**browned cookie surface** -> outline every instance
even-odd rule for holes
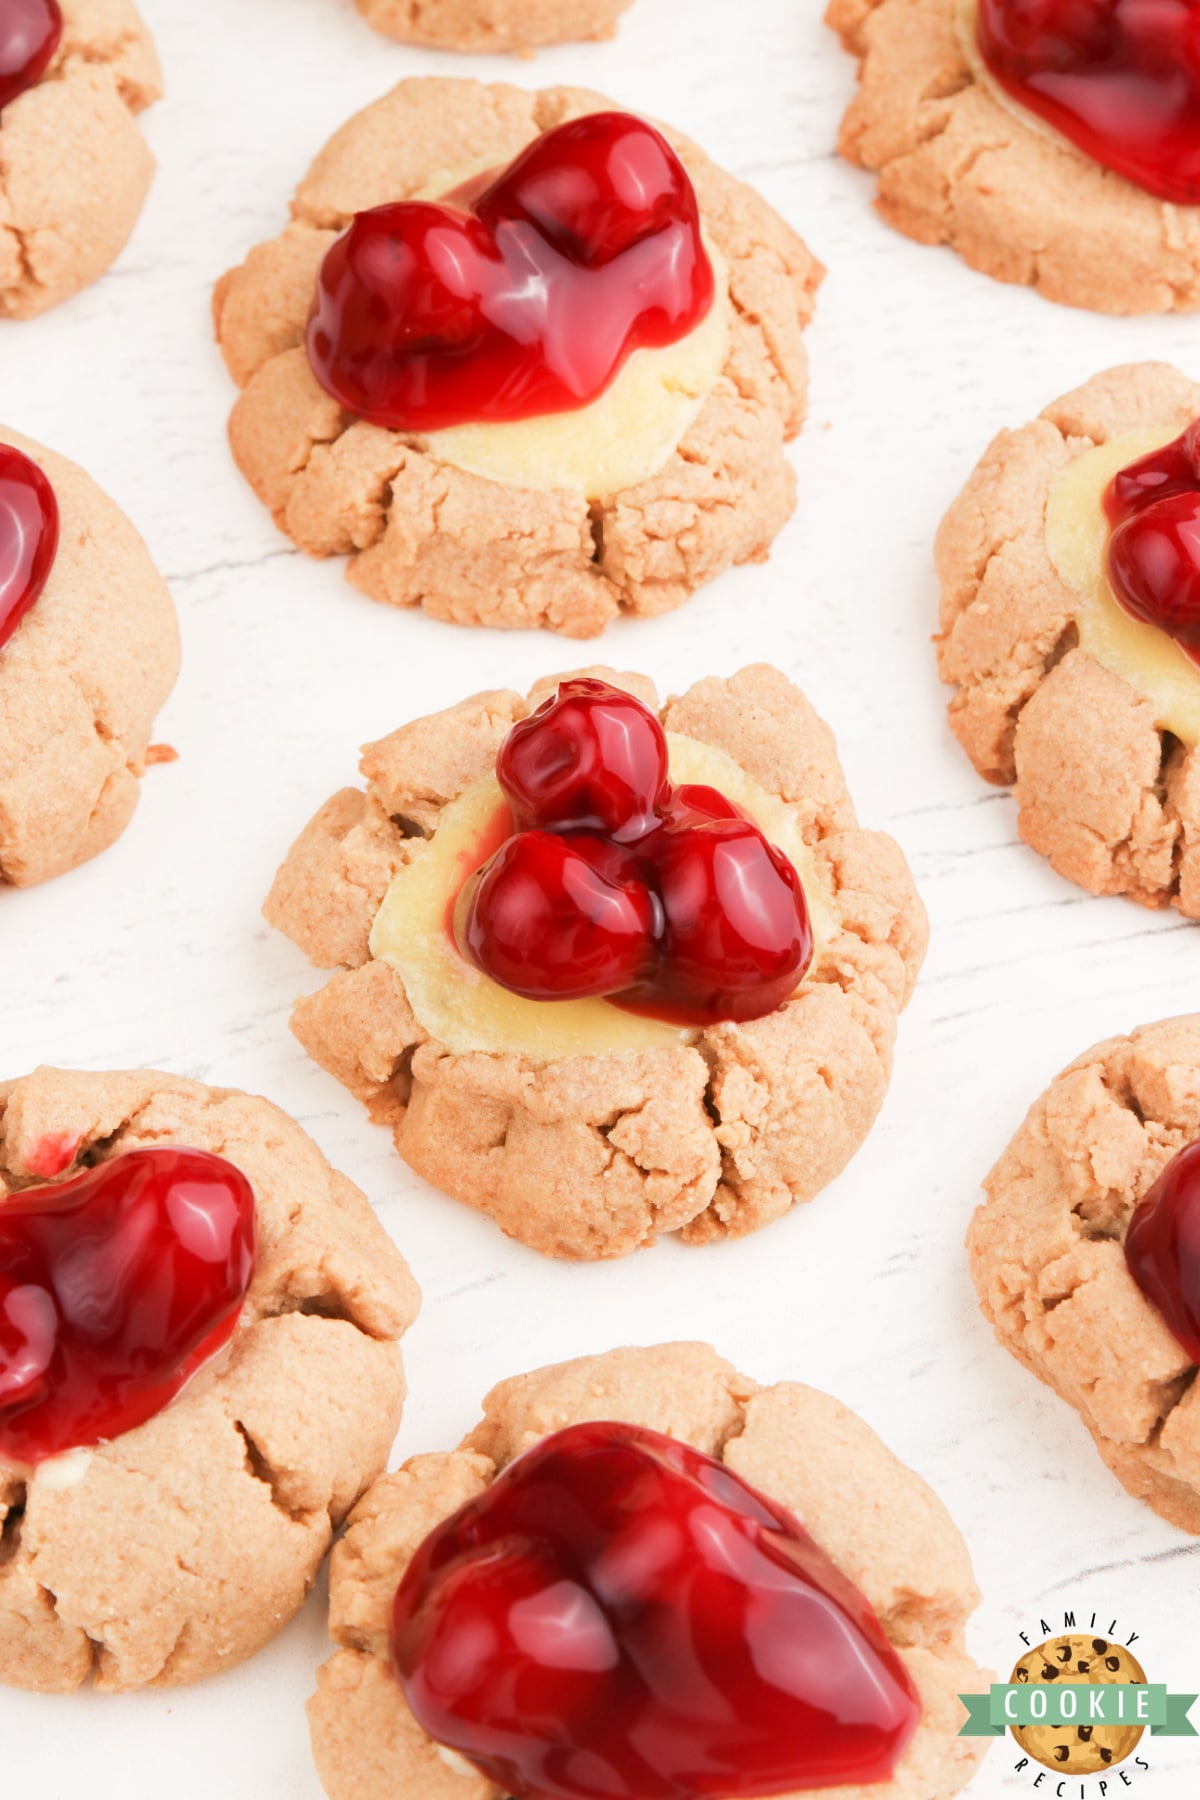
[[[0,428],[0,442],[14,446],[39,466],[55,491],[60,521],[59,550],[44,591],[0,652],[0,882],[28,887],[70,869],[106,848],[124,831],[135,809],[156,714],[175,684],[180,658],[179,632],[172,600],[136,529],[81,468],[14,432]]]
[[[91,1676],[105,1691],[182,1684],[233,1666],[264,1646],[299,1609],[344,1515],[385,1466],[400,1416],[405,1383],[398,1340],[417,1314],[415,1282],[359,1189],[332,1168],[298,1125],[266,1100],[156,1072],[87,1074],[44,1068],[0,1087],[0,1197],[36,1184],[47,1146],[76,1146],[60,1177],[137,1147],[175,1143],[213,1152],[241,1168],[255,1191],[258,1249],[255,1273],[233,1339],[167,1407],[143,1425],[76,1457],[67,1480],[48,1465],[32,1474],[0,1461],[0,1680],[40,1691],[70,1691]]]
[[[613,104],[588,90],[560,88],[531,92],[504,85],[421,77],[404,82],[344,126],[320,153],[294,195],[292,223],[219,281],[214,304],[218,338],[231,374],[242,390],[231,417],[229,438],[240,468],[283,530],[310,555],[349,557],[348,579],[372,597],[460,624],[549,628],[577,638],[595,636],[622,611],[646,616],[671,610],[732,564],[763,558],[794,507],[795,480],[783,448],[805,417],[807,378],[803,334],[823,270],[793,231],[752,189],[724,173],[691,142],[668,133],[695,186],[705,227],[728,267],[732,318],[726,366],[666,465],[646,480],[591,501],[572,489],[510,485],[443,459],[418,436],[372,426],[344,412],[317,382],[302,346],[320,262],[335,237],[358,211],[416,195],[450,171],[506,164],[538,134]]]
[[[859,61],[859,90],[843,120],[838,147],[847,159],[878,174],[877,209],[890,224],[921,243],[950,245],[971,265],[998,280],[1032,286],[1049,299],[1106,313],[1189,311],[1200,307],[1200,208],[1173,206],[1107,170],[1017,106],[1003,103],[970,50],[971,10],[960,0],[830,0],[826,19]]]
[[[1152,1024],[1094,1047],[1066,1069],[1038,1099],[985,1183],[987,1200],[974,1217],[968,1239],[972,1271],[982,1307],[1002,1344],[1078,1411],[1103,1457],[1130,1492],[1187,1532],[1200,1532],[1200,1396],[1191,1359],[1131,1277],[1123,1244],[1133,1210],[1177,1151],[1200,1138],[1200,1014]]]
[[[526,52],[545,45],[610,38],[631,0],[356,0],[359,10],[376,29],[403,42],[453,50],[485,53]]]
[[[935,549],[941,592],[940,673],[956,689],[949,706],[950,726],[985,779],[1015,786],[1020,834],[1064,875],[1092,893],[1124,894],[1152,907],[1173,905],[1190,917],[1200,917],[1200,751],[1166,726],[1149,690],[1102,659],[1086,632],[1086,595],[1063,578],[1054,558],[1046,524],[1055,495],[1076,464],[1098,448],[1148,431],[1172,438],[1200,414],[1200,386],[1169,365],[1149,363],[1111,369],[1055,401],[1031,424],[997,435],[941,524]],[[1200,693],[1200,672],[1172,645],[1184,679]]]
[[[103,274],[123,248],[142,209],[155,165],[135,116],[162,96],[162,77],[152,39],[131,0],[60,0],[65,25],[59,49],[44,77],[5,107],[0,122],[0,315],[31,317],[70,297]]]
[[[377,1484],[358,1505],[331,1563],[331,1631],[338,1649],[320,1670],[309,1714],[314,1753],[329,1800],[501,1800],[500,1789],[428,1739],[410,1712],[387,1661],[391,1602],[407,1563],[430,1530],[485,1487],[515,1456],[551,1432],[590,1420],[631,1422],[673,1436],[724,1462],[742,1478],[791,1510],[841,1571],[866,1595],[919,1692],[923,1717],[891,1783],[823,1790],[834,1800],[949,1800],[967,1785],[986,1744],[956,1736],[964,1716],[958,1693],[986,1688],[988,1678],[966,1651],[963,1628],[978,1599],[966,1546],[940,1501],[919,1477],[891,1454],[865,1423],[824,1393],[788,1381],[764,1388],[739,1374],[704,1343],[627,1348],[538,1370],[502,1383],[486,1398],[484,1420],[453,1453],[418,1456]]]
[[[588,1259],[619,1256],[676,1230],[693,1244],[751,1233],[821,1191],[863,1143],[887,1091],[899,1015],[911,993],[926,945],[927,921],[902,852],[890,837],[859,827],[829,730],[802,694],[778,671],[760,664],[725,679],[706,679],[663,705],[646,678],[593,669],[659,710],[665,727],[721,752],[786,807],[830,907],[829,935],[795,996],[766,1018],[706,1028],[694,1041],[622,1055],[576,1054],[555,1059],[448,1048],[423,1025],[395,968],[370,953],[371,928],[394,874],[433,853],[440,819],[452,802],[491,772],[506,732],[554,689],[556,678],[537,685],[528,698],[497,690],[401,728],[363,753],[366,791],[344,789],[321,809],[290,851],[265,906],[266,915],[320,966],[336,971],[325,987],[297,1004],[292,1027],[309,1052],[393,1131],[399,1153],[425,1178],[494,1217],[504,1231],[548,1255]]]

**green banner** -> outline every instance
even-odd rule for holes
[[[1027,1684],[993,1684],[988,1694],[965,1694],[958,1696],[970,1715],[958,1734],[965,1737],[1002,1736],[1010,1726],[1049,1725],[1143,1725],[1155,1736],[1197,1736],[1197,1731],[1186,1716],[1198,1697],[1194,1694],[1170,1694],[1164,1684]]]

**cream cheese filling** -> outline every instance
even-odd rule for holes
[[[69,1491],[79,1485],[87,1476],[93,1455],[92,1449],[74,1448],[63,1452],[38,1464],[33,1472],[32,1481],[38,1483],[44,1491],[55,1492]]]
[[[548,1062],[570,1056],[627,1055],[694,1042],[699,1032],[624,1010],[601,999],[547,1002],[524,999],[494,982],[459,955],[448,928],[448,913],[463,881],[478,864],[480,843],[504,802],[494,775],[475,784],[445,809],[434,836],[394,878],[376,916],[370,939],[371,954],[398,972],[417,1022],[452,1053],[510,1053]],[[814,938],[813,969],[840,926],[836,906],[790,807],[764,789],[724,753],[683,735],[668,733],[672,779],[714,786],[752,817],[772,843],[790,859],[803,882]]]
[[[1078,617],[1079,645],[1093,658],[1137,690],[1154,708],[1156,726],[1173,734],[1189,748],[1200,742],[1200,667],[1164,630],[1133,618],[1118,601],[1107,578],[1105,560],[1110,528],[1102,500],[1112,478],[1135,461],[1173,441],[1179,434],[1175,427],[1129,433],[1080,455],[1057,478],[1048,497],[1045,532],[1047,548],[1059,578],[1083,600]]]
[[[435,1742],[434,1747],[440,1760],[453,1774],[478,1781],[480,1777],[480,1770],[461,1754],[445,1746]]]
[[[714,269],[715,293],[709,312],[688,335],[670,346],[634,350],[607,389],[593,402],[576,410],[513,421],[464,424],[420,435],[416,441],[436,459],[503,485],[574,492],[593,502],[650,479],[668,462],[703,407],[725,366],[729,349],[731,309],[727,266],[707,233],[703,239]],[[472,180],[489,164],[437,174],[413,198],[435,201]]]

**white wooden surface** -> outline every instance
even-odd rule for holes
[[[616,1343],[702,1335],[758,1378],[798,1377],[837,1393],[939,1489],[969,1540],[985,1599],[971,1637],[979,1658],[1008,1672],[1023,1630],[1071,1604],[1136,1629],[1150,1677],[1183,1688],[1200,1681],[1193,1626],[1200,1549],[1125,1495],[1102,1467],[1076,1418],[996,1348],[976,1309],[960,1245],[981,1177],[1045,1081],[1100,1036],[1200,1003],[1194,928],[1117,901],[1087,900],[1016,842],[1011,800],[982,786],[949,736],[929,643],[936,616],[929,547],[939,516],[991,434],[1107,364],[1156,355],[1200,365],[1194,321],[1094,319],[988,283],[947,254],[907,245],[872,215],[869,182],[832,156],[853,71],[806,0],[638,0],[615,44],[546,52],[535,63],[465,61],[389,46],[338,0],[142,0],[166,66],[169,98],[147,121],[161,171],[134,243],[106,281],[44,321],[0,328],[0,411],[7,422],[76,458],[126,507],[147,537],[182,612],[186,668],[159,728],[182,760],[149,773],[139,816],[121,844],[93,865],[33,893],[0,892],[0,1072],[15,1075],[43,1061],[86,1067],[161,1066],[268,1094],[303,1122],[333,1161],[366,1189],[420,1277],[426,1306],[407,1348],[412,1392],[396,1455],[449,1445],[474,1420],[483,1391],[503,1374]],[[767,194],[830,266],[814,331],[812,419],[796,450],[801,505],[768,566],[728,575],[676,616],[614,628],[602,652],[676,690],[702,674],[769,657],[801,681],[836,730],[863,821],[892,830],[909,853],[933,919],[932,954],[902,1031],[893,1091],[872,1139],[834,1188],[754,1240],[699,1252],[666,1245],[618,1265],[574,1268],[545,1263],[409,1175],[342,1089],[308,1063],[286,1029],[290,1001],[320,979],[258,916],[276,861],[319,801],[354,774],[358,743],[483,684],[526,683],[581,656],[548,636],[468,633],[373,605],[291,550],[235,474],[223,438],[232,391],[210,338],[212,279],[282,223],[293,182],[331,129],[402,76],[432,72],[588,85],[675,122]],[[322,1593],[254,1663],[197,1689],[124,1698],[0,1696],[3,1791],[47,1800],[316,1800],[302,1708],[326,1642]],[[1200,1762],[1193,1746],[1154,1742],[1136,1790],[1165,1800],[1195,1791]],[[1025,1792],[1009,1743],[998,1744],[970,1790],[977,1797]]]

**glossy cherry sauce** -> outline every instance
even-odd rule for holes
[[[42,593],[56,558],[59,538],[59,512],[53,488],[39,466],[12,445],[0,444],[0,651],[6,645]]]
[[[1200,424],[1198,420],[1173,442],[1121,470],[1107,489],[1104,504],[1112,529],[1106,553],[1106,570],[1112,590],[1128,613],[1170,635],[1193,660],[1200,661]]]
[[[1184,205],[1200,204],[1200,9],[1193,0],[978,0],[977,41],[985,64],[1007,94],[1056,129],[1086,155],[1162,199]]]
[[[635,349],[677,343],[705,317],[714,299],[714,274],[702,240],[696,196],[684,167],[659,132],[632,116],[610,111],[573,120],[539,137],[501,174],[471,183],[443,202],[403,201],[360,212],[323,259],[307,341],[309,361],[320,384],[349,411],[382,427],[423,433],[467,422],[508,421],[580,408],[600,396]]]
[[[654,895],[642,878],[644,866],[633,852],[609,840],[585,835],[529,830],[509,838],[490,863],[476,888],[460,930],[462,944],[473,961],[503,986],[526,997],[542,1001],[634,990],[653,977],[660,918]]]
[[[220,1157],[190,1148],[151,1147],[127,1152],[56,1185],[32,1187],[0,1199],[0,1458],[27,1465],[118,1436],[158,1413],[231,1337],[253,1273],[256,1237],[254,1192],[243,1173]]]
[[[1127,1265],[1140,1290],[1161,1315],[1192,1361],[1200,1364],[1200,1143],[1191,1144],[1174,1157],[1135,1210],[1126,1235],[1125,1250]]]
[[[38,82],[58,49],[63,31],[63,16],[57,0],[5,0],[0,7],[0,110],[10,104],[18,95]]]
[[[847,1581],[794,1517],[713,1459],[669,1437],[631,1425],[592,1422],[560,1431],[521,1456],[482,1494],[434,1530],[417,1551],[395,1595],[392,1626],[392,1663],[417,1721],[437,1742],[459,1752],[516,1800],[736,1800],[836,1785],[888,1781],[918,1722],[920,1707],[912,1682],[864,1596]]]
[[[670,783],[667,741],[658,718],[635,697],[592,678],[562,682],[556,694],[510,732],[497,757],[497,772],[516,830],[461,890],[453,925],[461,951],[493,980],[525,997],[541,1001],[606,996],[685,1024],[764,1016],[791,996],[812,959],[813,939],[804,889],[793,865],[735,805],[711,788]]]

